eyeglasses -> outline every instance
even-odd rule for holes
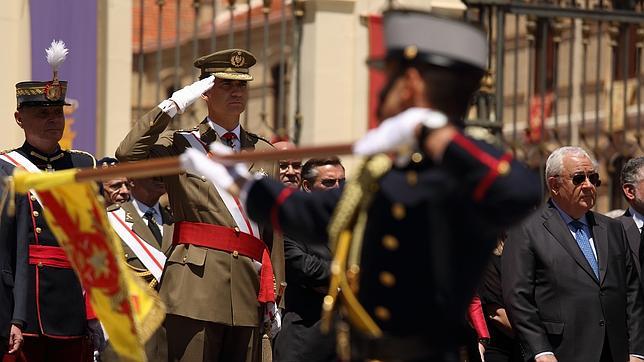
[[[585,173],[576,173],[570,176],[572,183],[576,186],[580,185],[581,184],[587,179],[591,182],[590,183],[596,187],[599,187],[601,184],[600,175],[596,172],[592,172],[587,174]]]
[[[338,179],[322,179],[320,182],[323,186],[328,187],[334,187],[337,183],[339,186],[343,186],[345,182],[345,178],[340,178]]]

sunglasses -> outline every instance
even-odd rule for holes
[[[573,185],[577,186],[581,184],[587,179],[588,179],[590,183],[596,187],[599,187],[601,184],[600,176],[597,172],[593,172],[588,174],[584,173],[578,173],[571,175],[571,178]]]
[[[345,178],[340,178],[338,179],[322,179],[320,182],[323,186],[328,187],[334,187],[337,183],[339,186],[343,186],[345,182]]]

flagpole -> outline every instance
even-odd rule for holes
[[[126,162],[109,167],[95,168],[85,168],[79,169],[75,176],[76,182],[104,181],[120,177],[139,178],[174,175],[183,172],[179,157],[166,157],[162,158],[152,159],[142,161]],[[273,149],[264,151],[244,152],[224,155],[210,154],[210,157],[215,161],[220,161],[224,163],[231,162],[243,162],[250,163],[262,161],[275,161],[287,159],[296,159],[316,157],[322,157],[334,155],[343,155],[352,154],[353,144],[343,144],[306,147],[284,150],[279,150]]]

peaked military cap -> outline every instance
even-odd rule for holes
[[[488,53],[487,38],[484,32],[472,24],[459,20],[441,17],[425,12],[420,11],[396,9],[385,12],[383,17],[384,35],[386,50],[386,60],[419,61],[438,66],[457,69],[468,68],[487,70]]]
[[[67,88],[67,81],[59,81],[58,72],[59,68],[66,58],[68,53],[65,43],[61,40],[53,40],[50,46],[45,50],[47,63],[51,66],[53,74],[51,81],[27,81],[16,83],[17,108],[24,106],[58,106],[69,105],[65,100]]]
[[[26,81],[17,83],[16,86],[17,108],[24,106],[58,106],[69,105],[65,100],[67,88],[67,82],[55,80],[53,81]]]
[[[256,59],[253,54],[248,51],[241,49],[229,49],[216,52],[199,58],[194,61],[194,66],[201,70],[200,80],[212,74],[217,78],[225,79],[251,81],[253,78],[248,69],[256,63]]]

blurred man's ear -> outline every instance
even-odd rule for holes
[[[301,185],[303,190],[303,191],[308,192],[312,192],[311,187],[311,186],[308,180],[303,180]]]
[[[628,201],[631,201],[635,199],[636,197],[635,193],[635,189],[634,185],[630,184],[624,184],[622,187],[623,192],[625,197]]]

